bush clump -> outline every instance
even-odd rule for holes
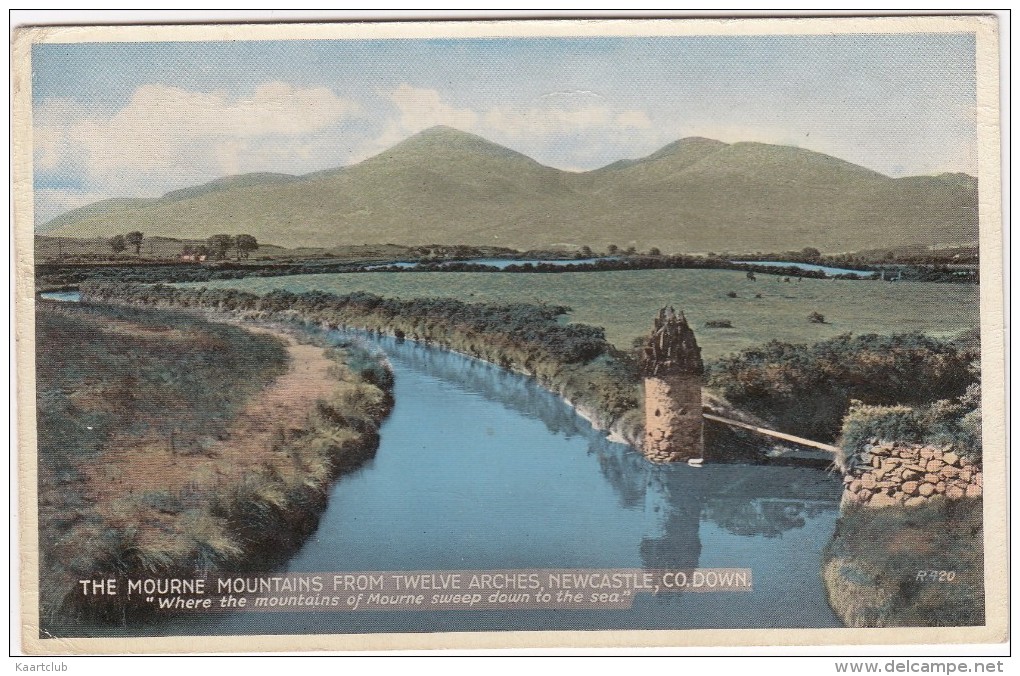
[[[820,440],[833,440],[841,431],[843,418],[849,412],[852,399],[872,406],[925,405],[942,400],[953,400],[964,395],[977,378],[971,366],[977,355],[954,344],[914,333],[889,336],[845,334],[810,346],[773,341],[761,347],[748,349],[719,361],[711,367],[709,382],[733,404],[767,420],[781,430]],[[901,417],[895,423],[906,425],[908,421]]]
[[[854,464],[854,458],[863,453],[867,444],[872,440],[926,444],[938,446],[951,446],[956,453],[969,458],[976,463],[981,463],[981,428],[980,383],[972,383],[960,397],[952,399],[941,399],[925,406],[873,406],[852,400],[849,412],[844,419],[840,439],[844,464]]]

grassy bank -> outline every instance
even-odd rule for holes
[[[878,509],[859,507],[847,510],[839,518],[834,536],[824,551],[822,573],[831,606],[846,625],[851,627],[930,626],[967,626],[984,624],[984,587],[982,499],[935,500],[917,508],[893,507]],[[942,573],[933,577],[919,575],[923,570]]]
[[[607,340],[619,349],[630,350],[635,339],[646,336],[657,310],[671,304],[684,311],[696,333],[706,359],[714,359],[773,340],[792,343],[813,343],[851,332],[883,334],[916,332],[935,337],[950,337],[979,326],[978,286],[911,282],[884,282],[807,279],[786,283],[779,277],[761,274],[751,281],[742,271],[685,269],[602,272],[563,272],[556,274],[439,272],[335,274],[239,279],[202,282],[203,286],[265,294],[276,289],[299,293],[318,291],[341,295],[363,292],[389,298],[453,298],[470,303],[542,303],[569,307],[567,321],[603,327]],[[728,320],[733,328],[706,328],[707,322]],[[824,316],[824,323],[811,322],[808,316],[814,311]]]
[[[377,426],[391,406],[389,371],[353,348],[328,351],[271,333],[250,331],[173,312],[98,305],[37,302],[37,382],[39,450],[40,588],[42,626],[54,633],[76,620],[116,622],[145,608],[90,604],[76,592],[75,581],[100,575],[165,577],[237,570],[269,570],[315,527],[330,479],[371,455],[377,443]]]

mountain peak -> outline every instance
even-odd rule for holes
[[[602,168],[602,170],[617,170],[658,161],[664,160],[676,163],[678,167],[688,166],[716,152],[728,147],[726,143],[712,139],[694,136],[682,138],[662,147],[646,157],[630,160],[620,160]]]
[[[425,154],[429,156],[456,154],[466,154],[505,159],[525,160],[529,163],[538,164],[534,160],[523,154],[488,140],[478,135],[445,125],[436,125],[423,130],[405,139],[377,157],[384,158],[392,158],[397,156]]]
[[[471,137],[482,138],[476,135],[448,125],[441,124],[429,127],[413,135],[409,138],[420,137]]]
[[[663,147],[651,154],[645,159],[650,160],[677,155],[687,155],[696,154],[702,157],[727,147],[726,143],[716,140],[703,137],[694,136],[682,138]]]

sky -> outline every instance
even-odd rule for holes
[[[638,158],[682,137],[703,136],[728,142],[751,141],[792,145],[836,156],[892,176],[978,171],[975,122],[975,46],[973,34],[956,34],[615,38],[341,40],[233,42],[40,44],[32,48],[34,184],[37,225],[78,206],[113,197],[151,197],[228,175],[260,171],[302,174],[359,162],[430,126],[444,124],[475,133],[563,170],[585,171],[625,158]]]

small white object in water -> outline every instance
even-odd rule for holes
[[[687,461],[690,466],[695,467],[701,467],[704,461],[704,458],[692,458]]]

